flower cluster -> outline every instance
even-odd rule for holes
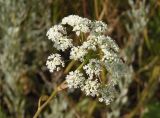
[[[87,53],[87,49],[86,51],[85,48],[81,46],[76,46],[78,47],[74,46],[71,50],[70,55],[70,59],[79,60],[83,61],[84,57]]]
[[[64,67],[65,64],[64,63],[61,59],[61,56],[58,54],[53,54],[49,56],[47,62],[46,61],[47,68],[51,71],[49,72],[53,72],[55,70],[59,71],[61,66]]]
[[[74,30],[79,37],[80,33],[81,32],[85,33],[90,32],[90,27],[91,21],[89,19],[80,17],[76,15],[71,15],[62,19],[62,24],[67,24],[73,27],[73,32]]]
[[[69,59],[70,57],[71,61],[75,60],[77,62],[76,67],[79,63],[80,64],[78,67],[75,71],[68,72],[70,73],[66,76],[66,81],[69,89],[70,88],[80,88],[86,95],[95,96],[99,97],[99,101],[104,102],[108,105],[111,101],[113,101],[116,95],[117,91],[114,86],[113,81],[108,83],[109,84],[104,83],[101,79],[101,72],[104,71],[108,71],[109,76],[110,80],[114,79],[114,83],[118,83],[119,71],[115,70],[124,65],[121,60],[119,56],[119,48],[115,42],[108,36],[103,35],[107,30],[107,26],[104,22],[100,21],[92,21],[86,18],[83,18],[76,15],[70,15],[70,16],[63,18],[61,23],[58,24],[49,29],[47,33],[48,38],[53,41],[55,49],[56,48],[58,52],[59,50],[64,52],[65,50],[69,48],[70,50],[70,54]],[[64,63],[61,59],[61,56],[58,54],[54,54],[50,56],[49,56],[46,64],[50,71],[52,72],[55,70],[60,70],[60,67],[64,67]],[[66,29],[70,26],[71,27],[73,32],[75,32],[75,37],[78,37],[73,40],[71,37],[73,38],[73,34]],[[121,75],[125,75],[125,73],[121,73]],[[107,77],[107,75],[104,76]]]
[[[99,84],[97,79],[93,81],[94,80],[88,80],[90,79],[86,80],[84,84],[81,88],[82,92],[83,90],[87,96],[90,95],[94,97],[95,96],[99,96],[99,92],[98,91],[100,87],[100,82]]]
[[[95,33],[104,33],[107,29],[107,25],[101,21],[95,21],[92,25],[92,32]]]
[[[89,63],[83,67],[83,68],[88,75],[89,77],[89,79],[93,79],[94,74],[95,76],[98,77],[99,77],[101,69],[101,65],[99,60],[95,59],[91,59]]]
[[[101,96],[99,97],[99,101],[102,102],[103,102],[107,105],[108,105],[116,98],[114,97],[118,95],[115,95],[119,93],[118,92],[115,88],[116,84],[114,81],[110,81],[109,83],[108,81],[108,84],[104,86],[104,87],[100,89]]]
[[[54,42],[54,46],[57,50],[61,50],[64,51],[68,48],[73,46],[72,43],[72,39],[67,38],[66,33],[67,35],[66,29],[61,25],[55,25],[55,26],[49,29],[47,33],[48,39],[52,40]]]
[[[82,73],[79,73],[81,72],[77,70],[73,72],[72,70],[66,77],[66,82],[71,84],[68,84],[68,87],[71,88],[78,88],[82,86],[83,86],[83,85],[85,78],[84,78]]]

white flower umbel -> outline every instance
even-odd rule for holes
[[[96,51],[97,48],[96,47],[97,44],[94,40],[90,39],[86,40],[88,41],[83,42],[82,47],[87,50],[92,50]]]
[[[115,98],[115,97],[118,93],[118,92],[115,88],[115,82],[111,81],[109,81],[107,85],[106,85],[102,88],[101,89],[99,93],[100,93],[99,101],[102,102],[103,102],[107,105],[109,105]]]
[[[67,24],[73,27],[73,32],[74,30],[79,37],[80,33],[81,32],[85,33],[90,32],[90,26],[91,20],[87,19],[88,18],[83,18],[76,15],[71,15],[62,19],[62,24]]]
[[[61,25],[55,25],[55,26],[49,29],[47,33],[48,39],[52,40],[54,43],[54,47],[58,50],[62,50],[63,51],[67,49],[68,48],[73,46],[72,41],[72,39],[67,38],[66,34],[67,36],[66,28],[65,28]]]
[[[99,94],[99,90],[98,90],[100,86],[100,84],[96,78],[96,80],[92,80],[88,79],[87,81],[86,79],[84,86],[81,87],[81,90],[84,91],[87,96],[90,96],[88,95],[95,97],[93,96],[98,96]]]
[[[95,33],[105,33],[107,29],[107,26],[104,22],[100,21],[95,21],[94,23],[93,21],[91,28],[92,26],[92,31],[90,31],[94,34]]]
[[[111,39],[111,37],[103,35],[99,35],[101,36],[97,36],[95,40],[96,40],[99,46],[103,49],[111,49],[115,51],[117,54],[119,52],[119,48],[117,44],[116,44],[114,40]],[[92,37],[93,37],[93,36],[92,35]]]
[[[66,31],[66,29],[61,25],[54,25],[53,27],[48,30],[46,35],[48,36],[48,39],[52,40],[53,42],[57,42],[55,41],[67,34]]]
[[[81,72],[77,70],[73,72],[72,70],[66,77],[66,81],[69,89],[70,88],[78,88],[82,86],[85,80],[85,78],[84,78],[82,73],[79,73]]]
[[[56,70],[57,71],[59,71],[61,66],[64,67],[65,64],[64,63],[61,59],[61,55],[57,54],[53,54],[49,56],[46,63],[47,68],[51,71],[49,72],[52,72]]]
[[[68,16],[63,18],[61,23],[65,25],[66,24],[67,24],[73,27],[76,26],[76,25],[81,23],[83,18],[78,16],[79,15],[70,15]]]
[[[83,67],[83,68],[88,75],[89,77],[89,79],[93,79],[94,74],[95,76],[98,77],[99,77],[101,69],[102,68],[101,65],[100,61],[96,59],[91,59],[89,63]]]
[[[54,42],[54,46],[57,50],[61,50],[64,51],[68,48],[73,46],[72,41],[72,39],[68,39],[67,37],[61,37]]]
[[[103,58],[101,60],[105,62],[106,61],[110,62],[117,61],[118,57],[119,59],[118,55],[111,50],[107,48],[102,48],[102,51],[104,54]]]
[[[71,48],[70,57],[70,59],[78,60],[83,61],[84,59],[85,54],[86,55],[88,51],[84,48],[81,46],[79,46],[75,47],[75,46]]]
[[[104,102],[108,105],[116,98],[117,94],[117,90],[115,89],[115,85],[118,85],[121,78],[125,78],[127,71],[125,71],[127,66],[125,65],[119,56],[119,48],[117,44],[108,36],[104,35],[107,29],[107,25],[101,21],[92,21],[86,18],[83,18],[76,15],[71,15],[62,19],[61,23],[50,28],[47,33],[48,38],[53,42],[55,47],[57,51],[60,51],[64,53],[70,53],[69,58],[72,60],[66,70],[72,70],[66,77],[66,81],[69,88],[78,88],[82,90],[87,96],[97,96],[100,102]],[[61,67],[64,67],[64,63],[61,59],[61,56],[58,54],[51,54],[48,58],[46,65],[51,72],[60,70]],[[106,84],[101,77],[109,79]],[[103,70],[103,74],[99,73]],[[73,29],[70,32],[70,27]],[[114,84],[111,84],[111,81],[114,82]],[[74,37],[76,39],[70,39]],[[72,63],[74,61],[75,65]],[[72,66],[75,68],[70,68]],[[66,59],[67,57],[63,58]]]

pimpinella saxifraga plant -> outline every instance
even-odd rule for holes
[[[68,74],[65,78],[65,82],[67,83],[67,87],[71,89],[80,89],[88,96],[98,97],[99,101],[104,103],[109,104],[115,99],[118,94],[118,89],[116,86],[118,85],[119,79],[125,77],[127,73],[127,67],[124,63],[119,55],[119,48],[117,44],[108,36],[103,35],[107,31],[107,26],[104,22],[100,21],[92,21],[86,18],[83,18],[76,15],[71,15],[62,19],[61,23],[58,24],[50,28],[47,33],[48,39],[52,41],[55,49],[56,47],[58,53],[51,54],[48,58],[46,64],[50,72],[58,71],[66,66],[67,61],[75,62],[70,68]],[[65,60],[61,54],[61,52],[70,53],[69,60]]]

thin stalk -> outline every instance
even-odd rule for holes
[[[94,102],[92,102],[91,106],[89,106],[88,116],[89,115],[88,117],[91,118],[91,116],[94,111],[96,107],[97,103],[95,100]]]
[[[148,86],[145,88],[144,89],[141,93],[141,96],[139,101],[137,105],[132,111],[132,113],[131,111],[128,115],[127,114],[125,118],[132,118],[137,114],[140,109],[144,104],[148,99],[149,101],[149,93],[151,93],[152,92],[153,94],[153,89],[158,85],[156,85],[158,80],[160,69],[160,67],[156,66],[153,70],[152,73],[152,77],[149,79]]]
[[[101,79],[102,83],[105,83],[106,79],[106,71],[104,66],[103,64],[101,68],[102,70],[100,74],[101,75]],[[99,56],[101,60],[103,56],[103,51],[102,53],[101,49],[99,49],[99,53],[100,55]]]
[[[77,69],[77,70],[81,70],[83,66],[86,62],[85,60],[84,62],[80,64],[80,65]]]
[[[65,81],[61,83],[52,93],[45,102],[44,102],[41,106],[39,102],[38,107],[38,109],[33,118],[37,118],[41,112],[50,102],[57,94],[58,92],[65,89],[66,88],[68,87],[65,85]]]
[[[57,92],[57,90],[56,90],[54,91],[53,91],[51,95],[47,100],[44,104],[43,102],[43,105],[39,106],[38,109],[33,118],[37,118],[43,109],[47,106],[54,96],[56,96]]]
[[[94,0],[94,6],[96,18],[97,20],[99,16],[98,11],[99,13],[98,9],[98,5],[97,1],[99,0]]]
[[[73,66],[75,64],[76,60],[72,60],[68,65],[64,71],[64,74],[67,74]]]

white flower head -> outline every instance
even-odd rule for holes
[[[77,70],[73,72],[72,70],[66,77],[66,81],[69,88],[78,88],[82,86],[84,82],[85,78],[84,78],[82,73],[79,73],[81,72]]]
[[[92,32],[95,33],[102,33],[106,32],[107,28],[107,24],[103,23],[105,22],[100,21],[96,21],[92,23]]]
[[[105,98],[105,99],[101,97],[97,100],[99,100],[99,102],[103,102],[107,105],[109,105],[113,100],[113,98]]]
[[[110,63],[111,62],[116,62],[118,59],[119,58],[118,55],[111,50],[107,48],[102,48],[102,50],[104,54],[103,58],[101,60],[104,62]]]
[[[85,54],[86,55],[88,51],[84,48],[81,46],[79,46],[75,47],[75,46],[71,48],[70,57],[70,59],[78,60],[83,61],[84,59]]]
[[[64,51],[68,48],[73,46],[72,41],[72,39],[68,39],[67,37],[61,37],[54,42],[54,46],[57,50],[61,50]]]
[[[86,33],[91,31],[90,30],[89,26],[91,22],[91,21],[85,18],[81,19],[82,20],[78,23],[80,24],[78,24],[73,27],[73,31],[76,31],[76,33],[79,37],[80,32]]]
[[[68,16],[63,18],[61,23],[64,25],[67,24],[73,27],[74,26],[75,26],[81,22],[82,18],[77,15],[70,15]]]
[[[65,34],[66,36],[66,29],[61,25],[55,25],[48,30],[46,35],[48,36],[48,39],[52,40],[54,42],[58,39],[64,36]]]
[[[83,68],[89,77],[89,79],[93,79],[94,74],[95,76],[98,77],[99,77],[101,69],[101,64],[99,60],[95,59],[91,59],[89,63],[83,67]]]
[[[115,87],[115,85],[118,85],[114,82],[116,81],[108,81],[108,84],[102,87],[99,91],[100,95],[99,100],[100,102],[104,102],[107,106],[108,105],[112,102],[113,102],[116,96],[118,96],[118,92]]]
[[[100,86],[100,84],[96,78],[96,80],[92,80],[88,79],[85,81],[85,83],[83,87],[81,87],[82,92],[83,90],[88,97],[90,95],[94,97],[95,96],[99,96],[99,94],[98,90]]]
[[[57,54],[53,54],[49,56],[47,60],[46,65],[50,72],[52,72],[56,70],[57,71],[59,71],[62,65],[63,68],[65,64],[64,63],[61,59],[61,55]]]
[[[62,24],[67,24],[73,27],[73,32],[74,30],[79,37],[80,33],[81,32],[85,33],[90,32],[90,25],[91,21],[89,19],[80,17],[76,15],[71,15],[62,19]]]
[[[111,39],[111,37],[103,35],[99,35],[101,36],[97,36],[96,39],[97,42],[99,46],[103,49],[111,49],[114,50],[117,54],[119,51],[119,47],[118,46],[115,42],[115,41]]]
[[[66,28],[65,28],[61,25],[56,25],[54,26],[48,30],[47,34],[48,38],[49,39],[53,41],[54,43],[54,47],[58,50],[62,50],[63,51],[67,49],[68,48],[73,46],[72,41],[72,39],[67,38],[66,34],[67,36]]]
[[[92,21],[86,18],[83,18],[79,16],[75,15],[71,15],[62,19],[62,21],[60,24],[56,25],[49,29],[46,35],[54,44],[54,46],[58,51],[62,51],[63,53],[66,49],[70,48],[72,50],[68,50],[70,54],[70,59],[73,60],[77,60],[78,62],[75,66],[79,65],[78,70],[74,70],[70,72],[69,73],[65,78],[67,83],[68,88],[78,88],[82,90],[87,96],[98,96],[100,102],[105,102],[107,105],[111,103],[115,98],[117,94],[117,91],[114,86],[118,84],[117,80],[121,80],[119,78],[123,77],[125,72],[121,72],[127,67],[122,65],[125,65],[122,61],[119,56],[119,48],[117,44],[108,36],[103,35],[107,29],[107,24],[101,21]],[[57,54],[53,54],[48,57],[48,59],[46,63],[48,69],[52,72],[56,70],[58,71],[59,69],[65,65],[61,58],[61,55]],[[107,75],[110,75],[109,81],[108,80],[106,85],[101,84],[99,79],[101,79],[100,72],[101,72],[103,67],[101,66],[105,66],[107,73],[108,71]],[[66,28],[70,26],[71,26],[73,32],[69,31],[71,30]],[[71,39],[70,37],[74,37],[77,39],[75,40]],[[84,70],[80,72],[81,68],[82,69]],[[75,33],[78,36],[74,36]],[[87,79],[83,76],[87,76]],[[78,35],[80,35],[81,33],[82,37]],[[73,33],[74,31],[74,34],[70,34]],[[81,65],[78,64],[81,63]],[[80,39],[83,38],[82,40]],[[114,79],[115,81],[112,80]]]
[[[97,48],[96,47],[97,43],[93,40],[92,39],[88,39],[88,40],[83,42],[82,47],[87,50],[92,50],[96,51]]]

